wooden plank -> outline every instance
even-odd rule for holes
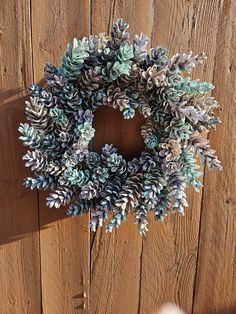
[[[160,223],[150,220],[149,232],[144,240],[143,247],[142,264],[140,313],[150,313],[155,310],[164,302],[173,302],[178,304],[188,313],[192,313],[192,306],[197,257],[200,216],[201,195],[189,189],[188,194],[189,209],[187,208],[185,217],[170,216],[166,222]],[[218,9],[219,1],[184,1],[180,0],[174,1],[163,1],[157,0],[153,2],[154,10],[154,23],[152,41],[153,47],[157,44],[169,48],[169,53],[186,52],[193,50],[194,54],[205,50],[208,56],[208,59],[204,66],[200,66],[194,73],[194,76],[204,81],[212,81],[213,77],[214,59],[216,47],[216,43],[218,19]]]
[[[90,308],[90,313],[137,313],[139,306],[140,274],[141,263],[140,259],[142,248],[142,239],[137,230],[137,226],[133,224],[135,218],[130,216],[125,224],[111,234],[106,234],[104,229],[98,229],[91,244],[91,285]],[[116,18],[121,17],[130,24],[130,28],[131,36],[142,31],[150,35],[152,30],[153,14],[152,1],[137,1],[133,0],[111,1],[94,0],[92,3],[92,32],[95,34],[102,32],[108,33],[113,22]],[[106,143],[113,143],[124,156],[128,158],[139,155],[143,147],[143,143],[140,137],[140,125],[143,119],[140,115],[130,121],[125,121],[120,113],[108,108],[101,108],[95,114],[95,127],[98,131],[93,142],[93,148],[96,150]]]
[[[24,103],[27,87],[32,79],[30,16],[30,4],[28,0],[6,2],[1,0],[0,5],[0,99],[0,145],[1,149],[0,160],[0,255],[0,305],[1,313],[41,313],[39,241],[38,236],[38,217],[37,196],[35,192],[26,191],[22,184],[22,180],[28,174],[21,159],[26,150],[18,139],[19,135],[17,130],[19,123],[25,121],[24,110]]]
[[[70,219],[66,219],[65,209],[61,209],[56,211],[50,209],[45,206],[45,201],[46,193],[40,193],[40,237],[41,259],[42,285],[42,302],[44,313],[73,313],[87,307],[89,280],[89,246],[88,217]],[[64,52],[67,42],[71,42],[74,37],[79,37],[83,35],[88,35],[90,31],[90,9],[88,0],[69,0],[65,1],[61,0],[44,0],[40,2],[33,0],[32,5],[33,49],[33,60],[35,67],[35,82],[40,81],[43,76],[44,65],[46,61],[52,61],[59,65],[60,57]]]
[[[235,23],[236,7],[236,1],[221,1],[219,25],[217,32],[217,47],[216,60],[214,74],[214,84],[216,87],[214,95],[221,105],[222,110],[221,115],[222,124],[216,133],[211,133],[210,138],[213,148],[216,149],[224,167],[224,171],[220,175],[217,171],[211,172],[207,171],[206,174],[202,208],[202,217],[200,241],[200,251],[197,271],[196,290],[194,306],[194,313],[219,313],[230,314],[236,313],[236,287],[235,283],[236,279],[236,213],[235,209],[236,199],[236,178],[235,174],[236,168],[236,162],[235,158],[236,150],[235,146],[236,136],[236,122],[235,117],[236,107],[235,103],[236,91],[236,70],[235,66],[236,48],[236,27]]]

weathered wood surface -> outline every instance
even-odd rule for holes
[[[192,312],[196,267],[198,251],[198,243],[202,194],[194,192],[193,189],[189,189],[188,194],[189,207],[187,208],[185,217],[170,216],[164,223],[157,223],[151,219],[150,223],[149,232],[143,242],[141,285],[141,313],[147,313],[158,308],[161,303],[170,301],[178,304],[188,313]],[[219,1],[160,1],[155,1],[154,23],[154,27],[152,39],[152,44],[159,43],[157,44],[169,48],[170,54],[192,50],[195,54],[204,50],[208,56],[208,60],[203,66],[199,66],[194,73],[195,76],[203,81],[212,81],[214,70],[214,62],[216,47],[217,30],[219,11],[218,9]]]
[[[91,313],[136,313],[139,311],[141,261],[142,251],[142,237],[138,234],[136,225],[134,225],[134,218],[130,217],[125,225],[118,230],[111,234],[106,234],[105,230],[98,230],[94,237],[91,248],[91,284],[90,307]],[[128,21],[130,26],[131,36],[142,31],[151,36],[153,9],[151,1],[103,1],[97,0],[93,1],[92,12],[92,33],[107,32],[110,28],[113,20],[121,16]],[[140,129],[143,118],[139,114],[129,125],[128,121],[124,121],[122,115],[108,108],[105,108],[96,114],[95,127],[103,130],[102,134],[97,134],[93,144],[95,148],[100,147],[105,143],[114,143],[120,152],[128,157],[139,154],[143,147],[142,140],[140,140]]]
[[[74,313],[88,308],[89,286],[89,250],[90,246],[89,242],[88,217],[84,217],[81,219],[67,219],[65,212],[67,209],[52,210],[48,210],[45,204],[46,193],[40,193],[39,207],[41,267],[42,287],[42,306],[44,313],[61,314],[65,314]],[[38,82],[42,80],[45,62],[50,61],[59,64],[59,58],[64,52],[67,42],[72,41],[74,37],[84,36],[90,32],[90,12],[89,1],[65,0],[44,0],[40,2],[33,0],[32,5],[33,62],[34,68],[34,81]]]
[[[43,313],[47,314],[88,313],[128,314],[133,313],[154,313],[161,303],[171,301],[180,305],[187,313],[202,314],[230,314],[236,312],[236,271],[235,260],[236,244],[235,215],[235,153],[236,126],[235,121],[235,86],[236,28],[235,24],[236,4],[234,0],[173,0],[65,0],[37,0],[6,1],[0,0],[0,148],[0,167],[0,313]],[[161,45],[169,48],[170,54],[192,50],[196,53],[204,51],[208,54],[208,61],[194,72],[194,76],[204,81],[212,81],[216,86],[214,94],[222,106],[221,118],[223,123],[216,132],[209,135],[213,148],[217,149],[225,170],[221,173],[205,171],[203,192],[199,194],[189,191],[189,207],[184,218],[172,216],[164,223],[153,222],[151,216],[148,235],[142,238],[138,233],[132,217],[117,231],[109,235],[102,229],[90,234],[88,227],[88,217],[72,219],[66,218],[65,209],[51,210],[45,207],[45,193],[37,194],[22,187],[22,178],[27,174],[20,156],[26,151],[18,140],[17,130],[19,122],[24,120],[24,101],[28,84],[32,81],[42,83],[44,65],[47,60],[58,63],[67,43],[72,39],[89,33],[108,32],[113,20],[122,16],[130,25],[131,37],[142,31],[150,36],[152,46]],[[120,113],[105,107],[98,110],[95,116],[96,135],[93,144],[93,149],[99,151],[105,143],[113,143],[128,159],[139,154],[143,146],[139,133],[143,118],[139,115],[131,121],[124,121]]]
[[[225,170],[221,173],[206,171],[205,186],[203,194],[201,227],[199,253],[196,282],[196,286],[194,302],[194,314],[203,313],[236,313],[236,206],[236,178],[235,174],[236,166],[236,115],[236,105],[235,101],[236,95],[236,66],[235,62],[236,52],[236,26],[235,22],[236,8],[236,1],[223,1],[219,8],[220,12],[217,33],[217,48],[216,52],[213,83],[216,85],[214,95],[222,105],[221,118],[222,124],[216,133],[212,132],[209,137],[213,144],[213,148],[217,150]]]
[[[27,173],[21,158],[25,151],[18,139],[19,134],[17,130],[20,122],[24,120],[24,102],[27,86],[32,79],[32,59],[30,18],[29,14],[30,4],[28,0],[6,2],[1,0],[0,5],[0,123],[0,236],[0,313],[40,313],[41,309],[40,263],[38,221],[38,205],[36,192],[26,191],[22,185],[22,181]]]

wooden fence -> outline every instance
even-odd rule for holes
[[[103,313],[114,314],[153,313],[162,302],[171,301],[180,305],[187,313],[202,314],[223,314],[236,313],[236,222],[235,169],[236,112],[235,100],[236,92],[236,1],[232,0],[40,0],[0,0],[0,168],[0,313],[34,314]],[[222,106],[221,118],[223,123],[216,132],[212,132],[209,137],[224,166],[223,173],[205,171],[204,188],[198,195],[189,189],[189,207],[184,218],[172,216],[164,223],[150,222],[147,237],[140,237],[131,219],[117,231],[107,235],[102,228],[94,234],[88,231],[88,218],[68,219],[63,210],[51,210],[45,207],[45,193],[26,190],[22,185],[22,179],[27,173],[21,158],[25,150],[18,140],[18,124],[24,120],[24,103],[27,87],[32,81],[41,82],[45,61],[58,63],[67,43],[75,37],[92,33],[107,32],[116,17],[122,17],[129,22],[132,35],[141,31],[149,35],[153,46],[161,45],[169,48],[170,53],[182,52],[192,50],[196,53],[204,51],[208,54],[208,61],[194,72],[194,76],[213,83],[216,87],[214,94]],[[123,121],[119,114],[105,109],[96,114],[97,136],[94,144],[96,149],[106,142],[114,142],[123,154],[138,154],[141,148],[138,136],[139,118],[129,123]]]

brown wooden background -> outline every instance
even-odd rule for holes
[[[163,301],[171,301],[180,305],[187,313],[202,314],[236,314],[236,200],[235,196],[236,118],[235,96],[236,92],[236,0],[37,0],[0,0],[0,222],[0,313],[64,314],[75,313],[105,313],[112,314],[153,313]],[[122,17],[129,22],[131,34],[144,32],[149,35],[153,46],[160,45],[169,47],[170,53],[183,52],[192,50],[196,53],[204,51],[208,54],[208,61],[193,74],[202,80],[213,82],[216,86],[214,94],[222,106],[222,125],[209,135],[213,147],[217,150],[224,167],[223,173],[205,171],[204,181],[205,187],[199,195],[189,191],[189,206],[185,219],[173,216],[163,223],[150,222],[149,233],[143,238],[138,234],[132,218],[117,231],[109,235],[100,229],[93,235],[87,229],[88,218],[70,219],[65,217],[64,210],[51,210],[45,207],[45,194],[26,190],[22,185],[22,179],[27,173],[21,157],[25,151],[18,139],[17,125],[24,120],[24,103],[27,87],[31,81],[38,82],[42,79],[45,61],[58,62],[68,42],[77,37],[91,33],[108,32],[113,20],[118,17]],[[94,146],[97,150],[104,142],[114,142],[125,155],[138,154],[141,148],[138,128],[140,124],[139,118],[127,123],[115,112],[103,109],[95,115],[97,132]]]

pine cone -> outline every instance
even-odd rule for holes
[[[82,68],[83,70],[85,60],[89,57],[89,45],[88,40],[85,36],[82,40],[78,40],[74,37],[73,44],[74,45],[68,43],[66,51],[64,55],[61,59],[62,66],[65,76],[71,81],[78,79],[76,78],[81,74]]]
[[[60,102],[64,105],[63,107],[65,110],[65,112],[70,113],[76,112],[80,107],[81,109],[82,100],[79,96],[78,89],[73,86],[72,84],[69,84],[64,87],[60,94]]]
[[[220,118],[215,115],[214,110],[219,108],[218,102],[212,97],[207,97],[202,95],[196,94],[186,94],[181,97],[182,102],[180,106],[175,106],[176,112],[188,118],[188,119],[192,124],[196,130],[200,131],[205,130],[215,129],[217,125],[221,122]]]
[[[99,205],[97,205],[96,208],[96,210],[91,212],[91,216],[90,223],[89,223],[91,231],[95,232],[97,228],[97,226],[101,226],[102,227],[104,223],[104,221],[108,219],[108,213],[104,209],[99,207]]]
[[[84,72],[79,78],[78,81],[78,88],[81,95],[85,98],[89,96],[95,91],[99,89],[100,85],[102,82],[102,77],[99,73],[97,69],[89,69],[85,71]]]
[[[145,144],[146,144],[148,148],[152,149],[156,147],[157,147],[158,144],[160,140],[160,137],[157,132],[157,128],[156,125],[153,120],[147,118],[145,123],[141,128],[141,135],[143,136]]]
[[[40,97],[38,99],[39,104],[43,104],[45,107],[50,108],[55,107],[58,103],[58,97],[47,91],[45,91],[43,90]]]
[[[20,140],[22,140],[24,145],[27,146],[28,146],[33,149],[33,148],[37,148],[41,147],[41,143],[43,139],[42,135],[40,134],[38,130],[33,127],[30,127],[29,124],[25,123],[21,123],[19,128],[18,129],[22,136],[19,137]]]
[[[185,207],[188,207],[188,202],[187,204],[186,196],[185,192],[186,186],[185,178],[177,173],[173,173],[169,178],[168,183],[168,187],[170,191],[169,195],[174,199],[173,210],[174,212],[178,212],[180,214],[184,215],[184,211]]]
[[[142,235],[145,235],[148,230],[147,226],[148,224],[148,211],[146,205],[141,201],[140,200],[139,204],[135,210],[135,223],[138,224],[139,229],[139,233]]]
[[[115,62],[116,56],[116,51],[114,51],[114,50],[107,47],[99,53],[98,58],[98,63],[104,65],[104,67],[109,63],[113,64]]]
[[[58,142],[58,138],[51,134],[47,134],[43,139],[41,145],[41,146],[43,150],[47,149],[47,153],[51,158],[56,159],[60,158],[62,155],[63,154],[61,145],[59,141]]]
[[[89,52],[89,56],[86,60],[85,58],[85,65],[87,68],[94,67],[98,64],[98,59],[99,51],[98,53],[99,43],[100,45],[98,36],[94,36],[90,35],[88,38]]]
[[[44,76],[47,82],[48,81],[54,80],[55,75],[59,75],[57,67],[52,63],[50,62],[46,62],[44,69]]]
[[[118,18],[114,23],[110,34],[111,38],[110,44],[112,48],[116,49],[120,46],[125,44],[128,40],[129,36],[129,33],[125,32],[129,26],[128,24],[124,22],[122,18]]]
[[[72,147],[75,152],[75,153],[78,157],[81,162],[85,160],[86,156],[87,155],[89,151],[88,146],[89,143],[84,141],[82,138],[79,138],[76,143],[73,144]]]
[[[126,174],[127,170],[127,167],[126,162],[121,155],[119,155],[115,153],[112,153],[107,159],[107,167],[112,171],[110,172],[117,173],[122,175]]]
[[[215,150],[211,149],[209,144],[209,140],[205,139],[200,136],[198,132],[194,132],[191,136],[188,143],[188,147],[193,149],[194,153],[195,154],[200,156],[203,163],[207,163],[210,169],[217,167],[220,171],[221,169],[222,172],[223,168],[220,161],[215,154]]]
[[[48,84],[50,92],[54,95],[58,95],[63,89],[66,85],[67,83],[67,79],[66,81],[65,77],[58,73],[58,75],[55,75],[53,79],[48,81]]]
[[[115,176],[112,180],[112,181],[107,182],[106,186],[105,187],[101,192],[102,202],[101,200],[100,206],[102,209],[107,211],[110,210],[111,212],[115,204],[115,202],[118,198],[121,190],[122,184],[122,182],[120,176]]]
[[[170,60],[168,64],[168,66],[170,69],[170,71],[175,71],[179,70],[182,71],[191,72],[194,67],[195,69],[196,65],[202,64],[205,59],[207,58],[205,53],[204,52],[194,56],[193,55],[192,51],[188,54],[184,54],[186,53],[181,54],[177,54],[173,56]]]
[[[138,204],[138,200],[140,196],[140,192],[141,188],[142,188],[141,183],[142,174],[139,174],[135,175],[129,176],[125,184],[123,185],[118,197],[117,198],[115,202],[115,209],[111,220],[107,226],[106,227],[107,231],[110,232],[112,231],[114,227],[118,228],[122,221],[125,221],[126,217],[126,212],[132,207],[136,207]]]
[[[128,107],[124,109],[123,113],[124,119],[132,119],[135,115],[135,110],[133,108],[129,107]]]
[[[102,72],[104,80],[110,82],[115,80],[122,75],[129,75],[130,73],[132,63],[131,61],[133,57],[133,47],[127,44],[120,46],[115,58],[109,62],[106,63],[102,69]]]
[[[63,188],[58,189],[51,193],[49,197],[47,197],[47,206],[51,208],[52,207],[58,208],[63,205],[65,205],[69,203],[71,199],[73,194],[72,190],[67,187],[63,187]]]
[[[135,85],[135,81],[136,82],[139,75],[140,69],[137,64],[132,64],[128,75],[123,74],[117,78],[117,82],[116,82],[118,86],[124,88],[122,87],[127,87]]]
[[[160,47],[155,48],[151,48],[150,53],[152,62],[157,66],[158,70],[163,69],[167,62],[167,49],[159,46]]]
[[[103,105],[104,101],[106,97],[104,90],[99,90],[94,92],[93,92],[88,99],[84,106],[84,107],[89,109],[93,111],[95,111],[99,106]]]
[[[87,109],[88,110],[79,109],[78,111],[74,112],[74,116],[76,120],[79,124],[83,124],[83,123],[87,122],[91,124],[93,120],[94,115],[93,114],[91,110]]]
[[[146,119],[145,123],[141,128],[141,134],[144,138],[144,139],[149,136],[153,134],[156,130],[156,126],[153,120],[151,119]]]
[[[167,82],[166,71],[164,70],[158,71],[156,65],[153,65],[153,66],[147,69],[146,71],[142,70],[141,69],[139,80],[137,85],[139,90],[141,91],[145,91],[147,92],[151,90],[155,87],[160,87],[167,86],[168,83]]]
[[[108,219],[108,211],[114,212],[113,211],[116,199],[120,196],[119,195],[122,185],[121,179],[118,175],[118,177],[114,177],[113,180],[108,182],[105,187],[101,192],[102,201],[101,202],[97,207],[98,211],[97,209],[96,211],[91,213],[92,218],[90,222],[90,226],[93,231],[96,231],[97,225],[98,225],[102,226],[104,221]]]
[[[153,169],[153,170],[144,174],[142,197],[144,204],[146,204],[147,209],[149,210],[154,208],[156,204],[158,195],[159,195],[161,191],[166,185],[166,176],[156,169]]]
[[[173,118],[171,122],[167,121],[165,123],[166,127],[165,128],[165,132],[168,133],[169,133],[169,138],[174,139],[178,141],[184,141],[188,140],[192,131],[192,128],[190,124],[186,122],[185,121],[184,119],[174,118]]]
[[[142,152],[140,158],[139,158],[141,166],[143,171],[148,171],[149,173],[153,169],[157,167],[158,167],[159,161],[159,157],[157,152],[153,149],[146,149],[146,150]]]
[[[101,190],[100,185],[99,187],[99,182],[93,181],[89,181],[88,183],[81,188],[81,192],[80,195],[82,199],[85,199],[90,200],[94,198],[98,198],[100,194]]]
[[[145,138],[144,142],[147,147],[151,149],[153,149],[157,147],[159,143],[160,139],[160,138],[157,134],[153,134]]]
[[[94,168],[93,172],[92,177],[95,181],[98,181],[102,183],[105,183],[109,177],[108,168],[103,167],[99,166],[95,168]]]
[[[137,103],[139,104],[138,109],[140,113],[145,117],[143,118],[147,118],[151,116],[151,107],[150,107],[148,102],[146,98],[144,96],[139,98],[138,97]]]
[[[59,176],[58,179],[58,186],[68,187],[69,189],[71,186],[71,182],[67,179],[69,178],[66,178],[62,175],[63,176]]]
[[[120,88],[113,85],[110,85],[107,91],[107,96],[106,101],[107,105],[115,109],[119,109],[121,111],[128,107],[129,100],[124,91],[123,93]]]
[[[70,167],[72,168],[67,168],[64,172],[64,177],[68,179],[70,181],[71,185],[75,185],[76,186],[81,187],[87,184],[89,180],[90,176],[90,172],[87,169],[83,170],[79,170],[76,168],[74,168]]]
[[[181,151],[181,147],[180,142],[174,139],[167,139],[166,142],[160,143],[159,146],[159,156],[164,157],[164,159],[166,162],[176,160],[179,158]]]
[[[26,160],[25,166],[27,167],[31,167],[31,170],[34,171],[39,171],[44,170],[47,164],[47,158],[46,156],[42,154],[42,152],[38,150],[33,150],[35,151],[27,151],[27,153],[23,156],[23,160]]]
[[[107,162],[107,160],[111,155],[112,154],[117,152],[117,149],[113,147],[113,144],[106,144],[104,145],[106,146],[102,147],[102,151],[101,158],[104,164],[108,163]]]
[[[177,91],[174,89],[173,88],[159,87],[151,93],[150,100],[161,105],[161,106],[165,108],[169,103],[175,102],[179,102],[180,100],[180,98]]]
[[[140,161],[136,158],[132,159],[134,160],[128,161],[128,171],[133,174],[133,173],[137,173],[140,169],[141,168]]]
[[[49,188],[53,188],[55,183],[55,179],[52,176],[48,175],[38,175],[38,176],[34,178],[28,177],[27,176],[24,180],[24,184],[26,187],[30,187],[31,189],[35,189],[35,188],[39,189],[43,189],[45,190]]]
[[[73,150],[66,150],[64,154],[63,153],[62,164],[63,164],[68,168],[70,167],[74,167],[78,165],[80,162],[78,155],[77,156]]]
[[[131,207],[135,207],[138,205],[138,201],[141,193],[142,187],[142,179],[143,175],[140,173],[136,174],[133,174],[129,176],[124,184],[120,193],[119,198],[116,202],[116,206],[121,208],[122,210],[126,210],[127,206],[127,205]]]
[[[29,95],[32,97],[38,97],[38,98],[42,96],[43,89],[38,85],[36,84],[31,84],[29,87]]]
[[[90,123],[86,121],[84,124],[77,127],[76,134],[77,132],[79,137],[82,141],[82,142],[88,145],[91,140],[94,136],[95,132],[95,130]]]
[[[147,35],[146,35],[142,33],[141,32],[140,36],[136,35],[135,38],[134,42],[133,40],[134,54],[134,58],[136,62],[142,62],[142,60],[145,60],[147,53],[146,48],[149,40]]]
[[[158,47],[156,48],[151,48],[150,50],[150,54],[147,54],[145,59],[141,62],[140,63],[142,69],[146,70],[150,67],[154,65],[156,65],[158,70],[160,70],[164,68],[166,66],[168,58],[167,57],[167,50],[166,48]]]
[[[30,100],[32,101],[27,101],[25,102],[26,106],[26,109],[27,119],[32,123],[30,124],[42,133],[49,132],[52,128],[52,122],[48,114],[48,111],[43,104],[38,102],[38,98],[35,98],[31,97]]]
[[[161,166],[162,169],[164,173],[167,173],[165,174],[170,175],[180,170],[180,164],[178,162],[174,161],[170,161],[168,162],[164,161]]]
[[[76,216],[81,216],[85,215],[91,210],[97,206],[96,202],[93,200],[85,200],[81,199],[78,204],[71,204],[68,209],[67,214],[68,215],[73,217]]]
[[[45,172],[53,176],[58,177],[64,172],[65,168],[65,166],[60,164],[58,161],[51,161],[48,163],[47,164],[45,168]]]
[[[197,161],[195,157],[194,159],[193,153],[185,148],[182,151],[179,161],[181,165],[180,173],[186,178],[186,181],[188,185],[192,185],[195,189],[197,191],[199,191],[199,189],[202,185],[202,183],[201,182],[197,180],[199,176],[201,176],[203,173],[197,170],[198,169],[201,167],[197,164],[196,165]]]
[[[165,216],[167,216],[167,211],[170,207],[170,202],[168,193],[168,189],[165,187],[164,187],[158,196],[156,204],[154,209],[154,213],[155,219],[159,221],[163,221]]]
[[[61,144],[62,147],[66,147],[70,145],[71,139],[70,134],[67,132],[63,131],[59,133],[59,136],[58,140]]]
[[[131,70],[131,64],[130,62],[133,57],[134,57],[133,52],[133,47],[127,43],[123,44],[125,45],[120,46],[117,56],[117,61],[121,64],[126,63],[130,65],[129,67]]]
[[[126,214],[117,213],[115,212],[112,216],[112,218],[109,223],[109,224],[106,225],[106,231],[108,232],[112,232],[113,228],[118,228],[121,224],[121,223],[126,221]]]
[[[54,131],[57,136],[58,136],[60,132],[64,131],[65,132],[69,132],[73,125],[73,121],[72,117],[67,115],[65,111],[63,109],[56,106],[57,107],[54,107],[49,110],[49,114],[54,124]]]

